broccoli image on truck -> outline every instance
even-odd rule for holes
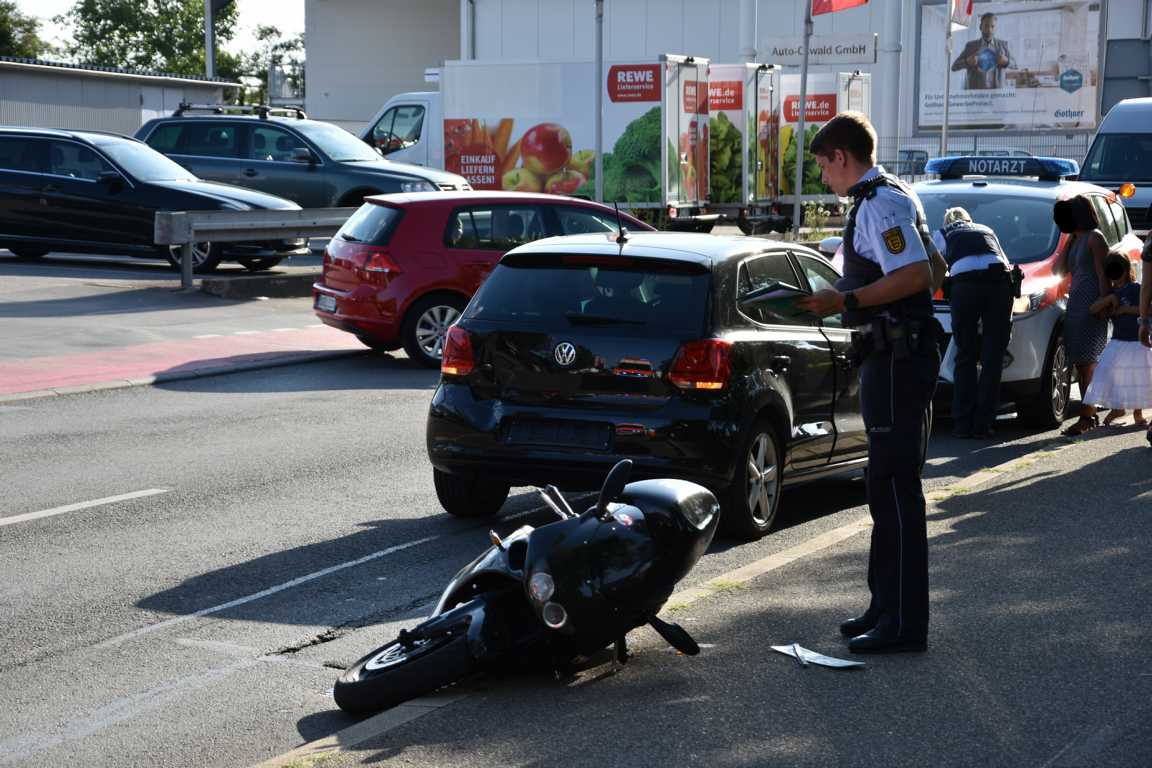
[[[659,202],[661,198],[661,142],[662,138],[661,109],[655,106],[639,118],[631,122],[617,140],[611,152],[605,153],[602,160],[604,172],[603,194],[605,200],[632,203]],[[587,183],[578,190],[576,194],[591,197],[594,192],[594,170],[589,176]]]

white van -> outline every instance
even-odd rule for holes
[[[1152,98],[1135,98],[1121,101],[1110,109],[1098,129],[1081,169],[1080,180],[1118,191],[1125,182],[1131,182],[1135,188],[1134,195],[1121,198],[1133,229],[1139,237],[1145,237],[1152,226],[1152,113]]]

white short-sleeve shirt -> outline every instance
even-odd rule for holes
[[[885,274],[919,261],[928,261],[929,257],[917,228],[919,202],[894,186],[884,185],[876,188],[874,196],[863,201],[857,210],[853,244],[858,255],[878,264]],[[858,184],[870,180],[885,172],[881,166],[874,166],[859,179]]]

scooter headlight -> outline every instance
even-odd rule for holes
[[[544,622],[547,626],[553,629],[560,629],[567,623],[568,617],[567,613],[563,606],[558,603],[552,602],[548,602],[543,607],[541,616]]]
[[[551,598],[554,593],[555,589],[553,578],[547,573],[540,572],[533,575],[529,582],[529,591],[532,599],[541,604],[546,603]]]

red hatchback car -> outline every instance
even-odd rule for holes
[[[356,335],[367,347],[388,352],[403,347],[411,359],[428,367],[439,367],[446,332],[505,252],[525,243],[549,236],[616,231],[618,219],[630,231],[653,230],[649,225],[607,206],[581,199],[543,194],[507,192],[434,192],[370,196],[331,240],[324,254],[322,279],[313,286],[315,313],[324,323]]]

